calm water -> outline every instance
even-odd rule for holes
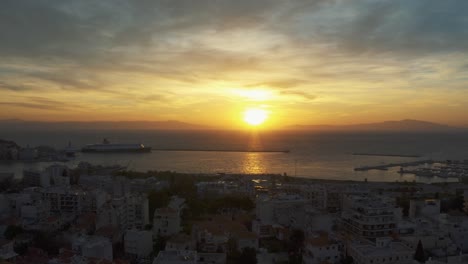
[[[178,152],[158,151],[142,154],[81,154],[67,164],[75,165],[80,161],[88,161],[92,163],[110,165],[115,164],[128,165],[130,169],[143,171],[150,170],[171,170],[180,172],[201,173],[285,173],[309,178],[328,179],[362,180],[366,178],[370,181],[445,181],[445,179],[416,178],[412,175],[399,175],[395,170],[383,171],[353,172],[354,168],[359,166],[411,161],[427,158],[440,159],[468,159],[468,134],[395,134],[373,133],[329,133],[291,132],[265,132],[187,131],[181,132],[159,131],[35,131],[11,132],[1,131],[0,138],[12,140],[23,146],[49,145],[58,148],[64,148],[70,139],[73,146],[81,147],[86,144],[101,142],[104,137],[115,143],[143,143],[154,148],[213,149],[229,149],[290,150],[290,153],[253,153],[231,152]],[[0,172],[14,172],[20,177],[23,167],[44,167],[45,163],[0,163]],[[371,156],[352,156],[352,152],[407,154],[422,154],[424,158],[381,157]]]

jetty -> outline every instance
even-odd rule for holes
[[[379,170],[388,170],[389,168],[396,167],[400,167],[417,166],[425,164],[432,164],[437,163],[436,161],[432,160],[421,160],[419,161],[408,162],[396,163],[392,163],[380,165],[370,166],[366,166],[354,168],[354,171],[360,171]]]
[[[374,153],[353,153],[350,155],[359,156],[379,156],[396,157],[401,157],[416,158],[420,158],[421,156],[422,155],[412,154],[398,154]]]
[[[179,149],[159,148],[154,148],[151,150],[156,151],[166,151],[193,152],[236,152],[257,153],[290,153],[290,150],[259,150],[239,149],[191,149],[193,148],[185,149],[183,148]]]

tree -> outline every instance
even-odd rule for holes
[[[248,247],[244,247],[246,248],[243,248],[239,258],[239,263],[246,264],[257,264],[256,252],[255,248]]]
[[[421,240],[419,240],[414,257],[415,260],[421,263],[424,263],[425,260],[424,251]]]
[[[167,238],[162,236],[158,233],[157,237],[156,238],[153,242],[153,252],[156,256],[160,251],[165,250],[166,242],[167,242]]]
[[[303,246],[305,238],[305,235],[303,231],[299,229],[294,229],[291,234],[289,240],[289,247],[290,251],[292,251],[297,252],[301,250]]]
[[[16,237],[17,235],[22,233],[23,231],[23,230],[20,226],[10,225],[6,228],[6,229],[4,233],[4,237],[9,240],[10,240]]]
[[[240,255],[239,251],[238,250],[238,245],[236,240],[232,238],[229,238],[227,242],[227,257],[230,259],[238,259]]]
[[[352,264],[354,263],[354,259],[350,256],[347,256],[343,258],[341,262],[343,264]]]
[[[165,190],[157,191],[153,190],[148,193],[149,213],[149,215],[152,217],[156,208],[166,207],[169,202],[170,198],[170,197],[167,191]]]
[[[296,230],[293,230],[289,238],[288,249],[289,247],[289,262],[291,263],[295,263],[299,264],[302,263],[302,249],[304,244],[305,236],[304,232],[303,231],[299,229],[294,229]]]

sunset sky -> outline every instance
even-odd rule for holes
[[[468,0],[303,0],[299,1],[271,0],[162,0],[132,1],[128,0],[72,1],[57,0],[37,1],[2,0],[0,6],[0,119],[12,119],[59,121],[66,120],[172,120],[223,127],[243,126],[243,113],[252,109],[264,111],[268,115],[265,126],[274,127],[295,124],[350,124],[405,119],[417,119],[453,125],[468,125]]]

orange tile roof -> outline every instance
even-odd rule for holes
[[[329,237],[327,232],[320,232],[318,237],[315,237],[308,240],[307,243],[313,246],[317,247],[321,247],[329,245],[330,243]]]

